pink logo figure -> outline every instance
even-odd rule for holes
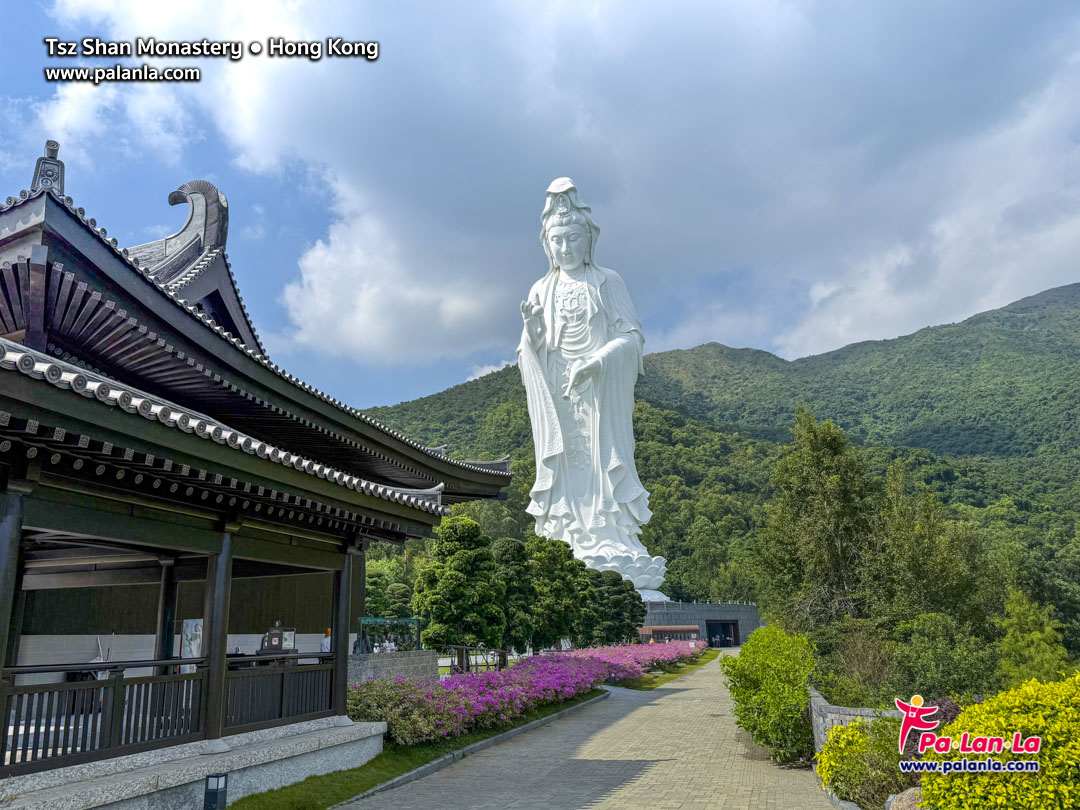
[[[926,719],[939,710],[937,706],[923,706],[923,696],[915,694],[911,699],[910,703],[906,703],[899,699],[894,700],[898,709],[904,713],[899,738],[899,752],[903,754],[908,733],[912,730],[931,731],[937,728],[941,720]]]

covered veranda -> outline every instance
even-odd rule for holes
[[[354,571],[362,584],[365,547],[374,540],[398,542],[427,533],[443,514],[437,493],[407,493],[380,486],[367,495],[359,478],[303,463],[300,458],[234,433],[217,442],[223,426],[178,406],[0,339],[0,378],[5,396],[0,414],[0,569],[4,577],[0,591],[0,703],[6,723],[0,742],[0,776],[15,775],[196,740],[224,749],[231,734],[324,717],[345,717],[350,614]],[[31,593],[53,589],[150,584],[157,584],[154,655],[145,660],[17,666],[24,608]],[[244,578],[309,574],[317,570],[332,575],[331,651],[299,650],[268,655],[228,654],[228,621],[233,583]],[[174,656],[177,588],[183,582],[204,582],[201,655],[182,659]],[[109,384],[111,398],[85,397],[86,389]],[[189,432],[177,427],[185,421],[200,420]]]

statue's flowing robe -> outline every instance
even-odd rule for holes
[[[538,535],[569,542],[577,558],[601,564],[613,555],[648,555],[638,539],[642,525],[651,518],[647,494],[635,469],[633,424],[634,386],[642,370],[643,336],[641,326],[622,278],[613,270],[585,265],[585,289],[563,276],[560,290],[560,270],[551,271],[531,288],[528,301],[543,306],[544,333],[539,347],[534,347],[524,329],[516,355],[526,390],[535,448],[536,478],[527,512],[534,516]],[[593,357],[599,360],[600,372],[584,385],[578,385],[570,400],[563,397],[570,368]],[[564,303],[568,298],[578,307],[568,320]]]

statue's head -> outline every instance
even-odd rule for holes
[[[590,207],[581,202],[572,180],[564,177],[553,181],[548,189],[542,216],[541,240],[553,271],[558,268],[571,270],[593,263],[593,250],[600,230],[592,220]]]

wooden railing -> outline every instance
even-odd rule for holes
[[[451,662],[450,667],[451,674],[458,674],[468,672],[493,671],[499,671],[508,666],[508,652],[504,650],[460,645],[448,645],[448,650]]]
[[[4,669],[0,684],[0,778],[204,739],[206,726],[207,658],[195,658],[68,665],[27,666]],[[328,716],[333,713],[333,654],[295,653],[270,656],[229,656],[227,660],[231,668],[226,674],[225,730],[232,734]],[[84,679],[73,682],[13,685],[16,675],[72,673]],[[125,670],[145,668],[170,674],[125,679]],[[196,672],[176,673],[180,665],[195,665]],[[103,670],[108,678],[96,677]]]
[[[230,734],[332,715],[333,654],[282,654],[263,657],[254,663],[250,657],[229,657],[230,670],[226,677],[226,710],[225,727]],[[302,665],[299,661],[317,659],[319,663]],[[258,664],[247,668],[233,669],[237,664]]]
[[[124,669],[175,665],[176,661],[134,661],[94,664],[18,667],[4,670],[4,679],[0,679],[0,710],[5,721],[0,738],[0,776],[20,774],[201,739],[203,735],[203,696],[205,669],[190,673],[124,679]],[[13,676],[48,673],[87,673],[93,680],[13,686]],[[108,679],[95,679],[91,673],[107,671]],[[184,664],[203,664],[205,659],[185,659]]]

